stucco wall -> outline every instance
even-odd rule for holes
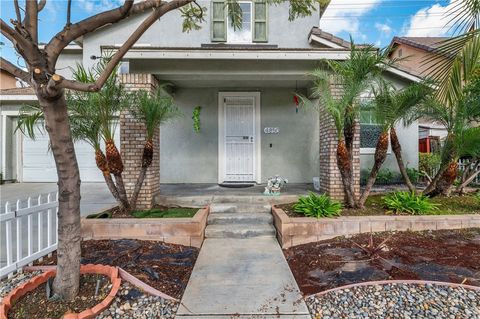
[[[213,89],[180,88],[175,94],[175,101],[185,116],[161,126],[160,163],[161,183],[218,183],[218,89]],[[261,90],[261,131],[262,181],[272,175],[279,174],[289,179],[290,182],[310,182],[313,176],[318,176],[318,121],[317,114],[313,111],[301,110],[296,114],[292,95],[293,89],[267,89]],[[200,118],[201,124],[201,130],[198,134],[193,131],[192,112],[196,105],[202,106]],[[280,134],[264,134],[262,129],[267,126],[280,128]]]
[[[76,69],[77,64],[83,64],[82,57],[82,51],[74,51],[66,50],[58,57],[56,68],[56,72],[61,75],[68,79],[72,79],[72,71]]]
[[[201,0],[197,2],[202,6],[207,7],[206,16],[206,20],[202,25],[201,29],[187,33],[182,32],[182,18],[180,12],[177,10],[167,13],[148,30],[144,34],[137,42],[137,45],[148,45],[154,47],[199,47],[203,44],[211,44],[210,15],[210,0]],[[319,15],[318,11],[314,12],[311,16],[297,19],[293,21],[288,21],[288,3],[283,3],[276,6],[270,5],[268,11],[268,44],[274,44],[281,48],[309,48],[308,37],[309,32],[313,26],[318,26],[319,22]],[[139,24],[145,19],[146,15],[144,14],[132,17],[114,25],[103,28],[94,33],[85,36],[84,41],[84,52],[83,61],[85,65],[92,65],[91,55],[101,55],[100,46],[122,44]]]

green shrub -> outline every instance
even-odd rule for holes
[[[414,184],[416,184],[418,182],[420,175],[420,171],[414,168],[407,168],[407,174],[409,177],[410,181]]]
[[[413,215],[424,215],[429,214],[435,210],[436,210],[438,205],[431,202],[430,198],[423,195],[418,195],[412,192],[398,191],[387,195],[383,199],[385,207],[395,213],[407,213]]]
[[[388,169],[380,169],[377,175],[376,182],[378,184],[386,185],[394,182],[394,173]]]
[[[293,207],[296,213],[300,213],[308,217],[317,217],[315,218],[340,216],[340,211],[342,210],[342,206],[340,202],[333,200],[328,196],[323,194],[319,195],[310,192],[308,196],[301,196],[298,201]]]
[[[431,177],[433,177],[438,169],[440,165],[441,161],[441,157],[439,153],[419,153],[419,169],[421,172],[425,172]]]

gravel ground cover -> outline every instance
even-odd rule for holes
[[[41,274],[41,273],[42,272],[39,271],[35,272],[30,272],[16,273],[15,275],[10,278],[6,278],[0,281],[0,300],[13,290],[16,287],[35,276]]]
[[[165,319],[174,319],[178,308],[178,302],[165,299],[147,294],[136,288],[127,282],[123,281],[120,289],[116,297],[109,308],[96,317],[99,319],[117,319],[121,318],[138,319],[148,319],[152,318]]]
[[[380,285],[359,286],[348,289],[333,291],[322,296],[311,296],[306,299],[307,305],[314,319],[332,319],[343,318],[347,319],[365,318],[392,319],[396,318],[413,319],[429,318],[476,319],[480,318],[480,291],[469,290],[462,288],[454,288],[446,286],[429,284],[422,285],[414,284],[386,284]]]

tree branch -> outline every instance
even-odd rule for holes
[[[40,64],[39,63],[40,52],[37,45],[30,40],[26,39],[22,35],[12,28],[2,19],[0,19],[0,30],[3,35],[14,45],[17,51],[25,60],[27,64],[32,65]]]
[[[47,0],[40,0],[38,4],[38,12],[41,12],[44,8],[46,4]]]
[[[68,0],[67,5],[67,15],[66,24],[65,28],[69,28],[71,24],[71,0]]]
[[[27,82],[30,82],[30,74],[27,72],[22,70],[7,60],[3,58],[0,58],[0,69],[12,74],[16,77],[21,79]]]
[[[15,11],[16,13],[17,22],[21,24],[22,22],[21,14],[20,12],[20,8],[18,2],[18,0],[14,0]]]
[[[26,30],[30,35],[31,38],[36,45],[38,42],[38,5],[37,0],[26,0],[26,4],[25,9],[26,7],[25,16],[25,22],[24,26]]]
[[[66,88],[79,91],[90,92],[94,92],[99,91],[110,76],[117,65],[129,50],[151,25],[157,21],[162,16],[166,13],[192,2],[194,0],[175,0],[162,4],[162,6],[154,10],[154,12],[148,16],[130,36],[127,40],[112,57],[105,67],[103,71],[94,83],[84,83],[68,80],[62,78],[58,81],[54,81],[50,86],[52,89],[55,85],[59,89],[64,89]],[[53,76],[50,80],[53,81]]]
[[[69,43],[86,34],[93,31],[102,26],[120,21],[129,15],[130,11],[136,8],[145,7],[145,4],[154,2],[160,4],[162,0],[149,0],[134,5],[134,0],[125,0],[124,4],[118,8],[103,12],[71,25],[65,28],[54,36],[45,47],[45,51],[47,55],[48,63],[50,68],[54,68],[59,55],[61,52]]]

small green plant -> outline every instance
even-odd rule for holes
[[[308,217],[316,217],[314,218],[329,217],[340,216],[340,211],[342,210],[342,206],[340,202],[333,200],[328,196],[323,194],[319,195],[310,192],[308,196],[301,196],[298,201],[293,207],[295,211],[304,215]]]
[[[394,173],[388,169],[381,169],[378,173],[376,181],[379,184],[385,185],[393,183],[394,175]]]
[[[383,198],[384,204],[389,210],[396,214],[401,213],[407,213],[413,215],[424,215],[429,214],[436,210],[438,205],[431,202],[430,198],[423,195],[419,195],[412,192],[400,191],[389,194]]]
[[[201,106],[196,106],[193,111],[193,115],[192,115],[194,131],[197,133],[201,132],[200,131],[200,118]]]
[[[420,174],[419,170],[418,170],[414,168],[407,168],[407,174],[409,177],[410,181],[414,184],[418,183],[419,177],[420,179]]]
[[[427,174],[431,177],[434,176],[440,165],[441,161],[441,157],[439,153],[419,153],[419,167],[420,173],[421,171],[423,175]]]

